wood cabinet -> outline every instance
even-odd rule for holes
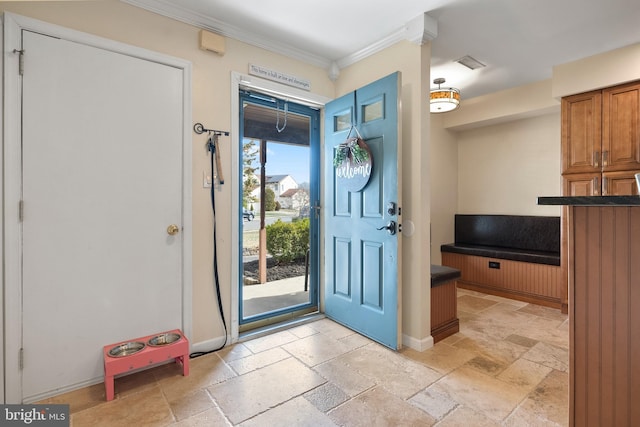
[[[588,427],[593,426],[640,426],[640,308],[640,206],[576,206],[569,207],[570,251],[570,352],[570,426]]]
[[[629,195],[638,194],[633,175],[640,171],[640,81],[601,90],[566,97],[562,99],[562,171],[564,182],[563,191],[566,196],[619,195]]]
[[[595,91],[563,98],[561,107],[562,125],[562,174],[577,173],[597,173],[601,171],[599,157],[602,144],[601,133],[602,123],[602,91]]]
[[[567,174],[563,176],[563,195],[570,196],[629,195],[638,195],[637,185],[635,179],[635,173],[640,172],[637,170],[621,171],[597,173],[589,173]]]

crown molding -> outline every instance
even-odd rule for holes
[[[335,61],[300,49],[278,43],[208,16],[186,9],[167,0],[119,0],[123,2],[185,23],[230,38],[322,68],[327,70],[332,81],[337,79],[340,70],[383,50],[403,40],[407,40],[420,45],[437,37],[437,21],[426,13],[419,16],[410,21],[404,26],[378,41],[354,53]]]
[[[326,58],[298,49],[269,40],[264,39],[264,37],[246,31],[205,15],[191,11],[175,4],[162,0],[119,0],[125,3],[174,19],[199,28],[261,48],[269,51],[287,56],[328,70],[332,61]]]
[[[438,29],[437,20],[426,13],[423,13],[409,22],[403,27],[384,38],[376,42],[361,50],[336,61],[337,65],[341,69],[353,64],[387,48],[403,40],[407,40],[413,43],[420,45],[437,37]]]

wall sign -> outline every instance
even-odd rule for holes
[[[310,91],[311,87],[309,80],[300,77],[294,76],[273,70],[260,66],[252,64],[249,64],[249,74],[259,77],[305,90]]]
[[[345,188],[351,192],[357,192],[362,190],[367,184],[371,176],[373,161],[371,151],[362,138],[348,138],[345,142],[336,147],[334,158],[334,166],[337,186]]]

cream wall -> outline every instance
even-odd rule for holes
[[[453,242],[454,216],[457,211],[458,197],[458,145],[456,133],[444,128],[443,124],[446,114],[432,114],[431,118],[430,141],[430,153],[431,157],[430,166],[431,212],[431,263],[441,265],[440,245]]]
[[[247,73],[250,62],[311,80],[312,93],[334,98],[334,87],[325,70],[230,39],[226,39],[226,54],[222,56],[198,49],[198,28],[113,0],[83,2],[0,2],[0,12],[7,11],[188,60],[193,64],[192,120],[214,129],[228,130],[232,132],[230,108],[231,102],[230,77],[232,71]],[[212,262],[212,217],[209,190],[202,188],[202,173],[209,168],[204,135],[193,135],[193,342],[197,343],[223,336],[213,285]],[[226,317],[231,313],[231,243],[232,239],[231,208],[236,198],[231,192],[231,160],[229,138],[221,137],[222,168],[225,173],[225,183],[217,194],[218,234],[219,254],[220,279]]]
[[[603,88],[633,81],[640,79],[640,42],[625,47],[557,66],[553,68],[553,82],[552,95],[556,98]]]
[[[338,96],[399,70],[402,74],[402,130],[401,146],[402,170],[401,168],[402,214],[400,221],[403,227],[401,251],[402,299],[402,328],[404,344],[417,349],[427,348],[432,345],[430,333],[430,279],[430,265],[426,261],[430,259],[429,235],[430,209],[430,180],[429,127],[430,117],[428,104],[429,80],[429,69],[431,50],[430,42],[419,46],[409,42],[401,42],[382,52],[365,59],[341,71],[340,77],[336,83],[336,92]],[[409,233],[412,222],[415,229],[413,233]]]
[[[560,115],[555,113],[547,115],[461,132],[457,135],[458,147],[458,206],[457,213],[470,214],[552,215],[560,216],[560,207],[537,205],[537,196],[561,196],[561,176]]]

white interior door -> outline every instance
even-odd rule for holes
[[[26,402],[100,380],[103,374],[102,345],[177,328],[183,328],[183,210],[184,70],[128,55],[23,30],[22,37],[24,55],[22,137],[22,196],[24,203],[22,230],[22,343],[23,352],[22,400]],[[170,236],[166,228],[171,224],[179,225],[181,232]]]

